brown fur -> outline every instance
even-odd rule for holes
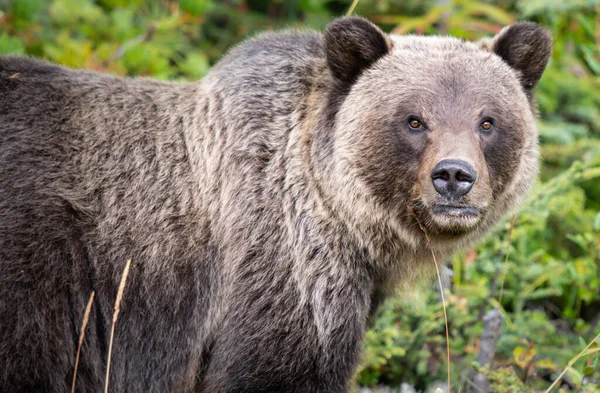
[[[538,155],[535,122],[529,98],[550,54],[550,38],[539,26],[525,22],[506,29],[493,42],[480,46],[451,38],[387,36],[362,18],[345,18],[334,21],[324,34],[292,32],[262,35],[235,48],[201,82],[179,85],[143,79],[124,79],[83,71],[75,71],[25,58],[0,57],[0,370],[0,392],[67,392],[70,388],[81,319],[90,292],[96,293],[79,365],[77,391],[96,392],[102,390],[112,306],[125,261],[133,261],[121,307],[113,351],[110,386],[112,392],[345,392],[358,360],[368,317],[385,294],[431,265],[424,237],[406,209],[411,206],[431,233],[436,250],[442,257],[479,239],[505,213],[516,206],[535,179]],[[478,180],[459,203],[480,208],[476,218],[432,213],[441,196],[431,186],[431,168],[447,157],[469,162],[478,172]],[[406,128],[409,115],[422,118],[428,127],[416,132]],[[495,117],[494,132],[483,135],[478,127],[484,117]]]

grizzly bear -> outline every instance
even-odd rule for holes
[[[0,392],[69,393],[83,316],[91,292],[95,293],[78,368],[76,392],[103,391],[115,298],[125,263],[132,261],[114,337],[109,386],[111,392],[346,392],[357,364],[368,319],[382,298],[432,265],[430,251],[417,220],[423,224],[440,259],[480,239],[499,219],[523,200],[537,173],[538,148],[532,94],[551,53],[551,39],[545,30],[531,22],[514,23],[488,42],[476,44],[454,38],[387,35],[365,19],[353,17],[334,20],[323,34],[293,31],[261,35],[236,47],[200,82],[184,84],[165,83],[143,78],[120,78],[93,72],[72,70],[23,57],[0,57]]]

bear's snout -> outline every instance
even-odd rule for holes
[[[477,178],[477,173],[471,165],[465,161],[460,160],[444,159],[437,164],[433,169],[431,173],[431,177],[435,190],[442,196],[451,200],[454,200],[467,194],[472,188]]]

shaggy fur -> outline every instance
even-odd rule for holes
[[[262,35],[233,49],[201,82],[188,84],[163,83],[147,79],[125,79],[84,71],[75,71],[27,58],[0,57],[0,392],[69,392],[81,321],[90,292],[96,292],[78,372],[77,392],[102,391],[113,303],[125,261],[133,260],[116,330],[110,382],[110,392],[345,392],[358,360],[368,317],[386,293],[432,266],[423,236],[406,207],[412,207],[432,235],[435,249],[442,257],[479,239],[504,213],[518,204],[535,179],[538,153],[534,117],[528,96],[544,70],[550,51],[550,38],[538,25],[522,22],[504,30],[496,40],[480,46],[452,38],[388,36],[362,18],[345,18],[334,21],[325,34],[294,32]],[[463,199],[450,202],[473,206],[478,215],[437,214],[431,209],[443,202],[432,186],[431,170],[441,159],[466,160],[478,173],[478,181]],[[494,131],[483,134],[479,125],[484,118],[494,118]],[[423,121],[424,129],[409,130],[407,120],[415,116]]]

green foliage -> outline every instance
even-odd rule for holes
[[[20,55],[24,54],[24,48],[25,50],[24,43],[19,38],[11,36],[4,32],[0,37],[0,53],[15,55]]]
[[[533,389],[528,389],[517,375],[513,367],[505,367],[491,370],[487,368],[479,368],[478,370],[487,377],[490,382],[491,391],[498,393],[533,393]]]
[[[29,54],[72,67],[83,67],[123,75],[151,75],[160,79],[179,80],[201,79],[226,48],[243,38],[244,32],[234,32],[222,48],[216,48],[218,36],[209,32],[219,24],[218,20],[208,22],[208,14],[218,8],[211,0],[193,0],[178,2],[145,1],[137,0],[104,0],[100,1],[86,0],[0,0],[0,54]]]
[[[553,379],[565,369],[563,382],[579,391],[599,391],[598,344],[591,344],[571,366],[566,367],[600,330],[600,138],[600,4],[595,0],[447,0],[360,0],[355,12],[379,23],[383,29],[400,34],[448,34],[474,40],[497,33],[504,26],[522,18],[537,21],[549,29],[554,38],[554,55],[537,89],[542,165],[540,181],[525,208],[516,216],[512,243],[508,244],[509,221],[503,222],[483,244],[451,259],[454,276],[451,290],[446,294],[454,388],[464,390],[476,370],[488,376],[493,392],[532,392],[547,389]],[[145,75],[163,79],[182,81],[202,78],[229,47],[258,32],[283,27],[323,28],[332,17],[345,14],[352,0],[148,0],[0,0],[0,54],[27,54],[73,67],[81,67],[122,75]],[[358,384],[368,385],[409,383],[421,389],[446,378],[446,355],[442,308],[434,286],[426,284],[421,290],[387,299],[366,336],[362,366],[357,375]],[[505,321],[498,336],[496,358],[492,368],[476,366],[484,315],[492,306],[501,308]],[[502,303],[497,303],[505,269],[507,273],[504,281]],[[510,250],[507,266],[503,265],[505,250]]]

